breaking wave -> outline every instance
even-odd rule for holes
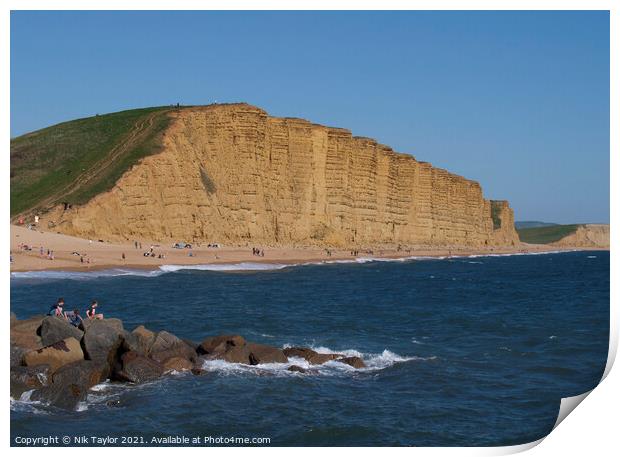
[[[434,260],[445,260],[474,259],[488,257],[501,257],[556,254],[579,251],[575,250],[560,250],[540,252],[526,252],[495,254],[482,254],[443,256],[411,256],[395,258],[365,257],[360,257],[353,259],[342,259],[313,261],[287,264],[279,263],[248,262],[208,264],[182,265],[166,264],[152,270],[135,268],[116,268],[86,271],[48,270],[38,271],[11,272],[11,280],[28,281],[87,280],[123,276],[154,277],[184,271],[207,271],[220,272],[269,271],[303,266],[339,264],[363,264],[373,262],[404,262]]]
[[[296,265],[294,264],[259,263],[257,262],[243,262],[239,263],[204,264],[192,265],[163,265],[158,268],[163,272],[168,273],[172,273],[183,270],[214,271],[262,271],[277,270]]]
[[[362,353],[354,349],[335,351],[325,347],[310,347],[320,354],[341,354],[346,357],[361,357],[364,361],[366,368],[357,369],[349,365],[334,360],[318,365],[313,365],[304,359],[296,357],[289,357],[288,363],[270,363],[251,366],[246,364],[234,363],[221,360],[208,360],[203,362],[203,369],[208,372],[213,372],[225,375],[237,375],[250,374],[257,375],[290,376],[309,375],[328,376],[349,375],[355,373],[372,372],[388,368],[396,364],[417,361],[433,360],[437,357],[401,356],[386,349],[380,353]],[[297,366],[307,371],[304,373],[295,372],[287,370],[292,366]]]

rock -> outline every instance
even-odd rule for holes
[[[208,359],[221,359],[226,361],[230,363],[250,364],[250,352],[247,346],[245,345],[243,346],[227,346],[227,349],[223,352],[215,351],[207,356]]]
[[[50,368],[50,372],[54,372],[64,365],[81,360],[85,357],[79,342],[75,338],[71,337],[46,347],[36,350],[28,352],[24,355],[24,361],[25,365],[30,367],[38,365],[47,364]]]
[[[268,363],[286,363],[288,360],[284,353],[278,348],[260,344],[248,342],[242,337],[237,335],[222,335],[205,339],[198,348],[197,352],[204,355],[205,360],[221,359],[231,363],[238,363],[254,365]]]
[[[31,350],[43,347],[40,336],[38,331],[45,316],[41,315],[38,315],[25,320],[16,320],[11,322],[10,333],[10,341],[17,346]]]
[[[309,360],[308,360],[311,364],[316,365],[322,364],[332,360],[334,360],[342,357],[342,354],[336,354],[330,353],[326,354],[322,353],[317,353],[316,355]]]
[[[165,331],[161,331],[157,333],[149,352],[149,356],[154,360],[160,363],[164,363],[167,359],[175,357],[180,357],[191,361],[195,361],[197,355],[194,349],[186,343],[171,333]]]
[[[195,361],[191,370],[192,374],[196,375],[200,375],[204,373],[205,373],[206,370],[202,367],[204,367],[204,363],[206,359],[205,356],[201,356],[197,358],[196,363]]]
[[[124,332],[123,324],[121,320],[116,318],[98,319],[92,319],[84,318],[80,325],[80,330],[84,331],[93,324],[97,324],[104,323],[108,326],[115,329],[120,333]]]
[[[121,357],[121,370],[115,373],[115,378],[122,381],[132,382],[137,384],[153,380],[159,378],[164,373],[164,369],[161,364],[147,357],[136,352],[126,352]]]
[[[23,357],[27,351],[27,350],[12,343],[11,342],[10,349],[10,365],[11,367],[23,365]]]
[[[186,338],[181,338],[181,340],[189,346],[196,352],[200,346],[200,343],[190,340]]]
[[[163,363],[163,367],[166,372],[171,371],[175,371],[179,372],[192,370],[194,367],[194,363],[184,358],[180,357],[173,357],[168,359]]]
[[[89,389],[105,379],[105,372],[107,368],[104,364],[89,360],[82,360],[64,366],[54,373],[51,378],[51,382],[47,386],[33,392],[30,399],[41,401],[55,407],[71,410],[75,409],[79,402],[85,401]]]
[[[357,369],[363,368],[367,367],[366,366],[364,362],[360,357],[352,356],[353,357],[348,357],[336,359],[336,361],[342,363],[347,364]]]
[[[13,312],[11,312],[10,315],[10,324],[11,326],[15,323],[17,322],[17,318],[15,313]]]
[[[284,348],[283,353],[288,357],[295,357],[304,359],[310,363],[315,365],[322,364],[328,361],[343,357],[343,354],[326,354],[318,353],[312,349],[300,347],[294,347],[290,348]]]
[[[156,336],[155,333],[145,328],[144,326],[140,325],[134,329],[131,333],[132,336],[126,340],[131,342],[130,347],[126,348],[144,355],[148,355],[148,354]]]
[[[18,400],[24,392],[35,389],[39,389],[47,384],[50,373],[49,366],[47,365],[39,365],[31,367],[17,366],[11,367],[10,374],[10,394],[13,399]]]
[[[200,354],[205,354],[222,353],[231,347],[243,347],[246,343],[245,339],[241,336],[237,335],[222,335],[218,336],[206,338],[198,347],[196,351]]]
[[[122,343],[122,322],[120,327],[114,323],[112,319],[106,319],[104,320],[92,320],[86,327],[82,341],[85,355],[87,359],[99,362],[105,362],[108,366],[112,368],[116,359],[116,355]]]
[[[296,365],[292,365],[286,370],[288,371],[302,373],[307,373],[307,370],[303,368]]]
[[[269,363],[287,363],[288,359],[282,350],[271,346],[254,343],[247,343],[246,346],[250,352],[249,357],[249,361],[250,365],[264,364]]]
[[[49,315],[42,320],[40,330],[41,341],[44,346],[48,346],[52,344],[70,337],[72,337],[79,341],[80,341],[83,335],[83,332],[69,323],[66,319]]]

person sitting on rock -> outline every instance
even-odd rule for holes
[[[69,312],[65,312],[65,317],[72,326],[78,327],[82,321],[82,319],[79,313],[79,309],[73,309],[75,310]]]
[[[56,317],[63,316],[64,298],[60,297],[55,304],[51,306],[49,312],[48,310],[48,315],[51,316],[58,316]]]
[[[104,318],[103,314],[95,312],[98,305],[98,302],[94,299],[91,303],[90,307],[87,311],[86,313],[88,318],[92,320],[95,319],[102,319]]]

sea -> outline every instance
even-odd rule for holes
[[[153,330],[167,330],[178,336],[198,342],[210,335],[239,334],[249,340],[279,347],[306,346],[321,352],[335,352],[362,357],[368,368],[356,369],[331,361],[309,374],[289,372],[287,363],[247,366],[219,361],[206,362],[204,375],[175,374],[140,386],[106,382],[96,386],[76,411],[62,411],[29,400],[27,394],[11,402],[11,444],[42,436],[107,437],[110,445],[184,444],[189,445],[350,446],[503,446],[533,442],[551,433],[557,418],[561,399],[586,392],[597,386],[605,369],[609,344],[610,256],[608,251],[576,251],[541,254],[476,256],[444,258],[412,258],[390,261],[369,258],[298,265],[252,263],[185,267],[169,265],[153,271],[115,269],[92,272],[12,272],[10,308],[20,319],[45,312],[58,297],[64,296],[68,309],[84,308],[91,299],[99,300],[99,310],[109,317],[121,318],[128,330],[142,324]],[[300,359],[292,363],[307,367]]]

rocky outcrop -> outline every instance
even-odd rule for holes
[[[68,409],[75,409],[79,403],[85,400],[89,389],[105,379],[105,367],[97,362],[88,360],[80,360],[64,366],[52,375],[51,381],[47,385],[33,393],[31,397],[32,400],[40,401],[59,408]]]
[[[119,382],[142,383],[152,381],[169,372],[190,372],[197,375],[204,373],[206,361],[219,360],[251,366],[266,364],[289,364],[289,357],[303,358],[315,366],[330,361],[346,364],[358,369],[366,367],[363,360],[357,357],[346,357],[341,354],[322,354],[308,348],[300,347],[282,349],[267,345],[246,341],[244,337],[237,335],[222,335],[205,338],[199,345],[180,338],[166,331],[153,332],[141,325],[131,332],[124,330],[122,321],[115,319],[84,321],[83,332],[74,328],[68,330],[60,318],[41,316],[21,321],[11,318],[11,397],[18,400],[25,392],[33,390],[30,398],[59,408],[74,409],[85,399],[90,388],[107,379]],[[48,346],[32,349],[33,342],[40,343],[40,335],[53,340],[67,332],[78,331],[79,340],[72,336],[59,340]],[[297,365],[284,366],[290,371],[303,374],[312,371]]]
[[[134,383],[141,383],[150,381],[159,378],[164,372],[164,367],[159,363],[136,352],[126,352],[121,357],[121,369],[115,373],[115,378],[121,380]]]
[[[99,195],[84,206],[60,207],[43,217],[42,223],[53,222],[55,231],[87,238],[104,238],[109,240],[148,239],[160,241],[217,241],[231,244],[260,243],[270,245],[356,246],[386,244],[454,246],[510,245],[519,242],[513,223],[513,214],[507,203],[484,200],[480,184],[400,153],[371,139],[353,136],[349,130],[322,126],[300,119],[270,117],[264,110],[245,104],[233,104],[181,109],[173,114],[174,118],[165,135],[162,152],[145,158],[122,176],[111,191]]]
[[[341,354],[327,353],[319,353],[311,349],[307,348],[292,347],[290,348],[285,348],[283,351],[286,356],[289,357],[303,358],[311,364],[315,365],[322,364],[328,361],[333,360],[345,357]]]
[[[40,388],[46,385],[50,372],[48,365],[38,365],[33,367],[19,366],[12,366],[10,372],[10,387],[11,397],[19,399],[24,392]]]
[[[48,346],[67,338],[72,337],[79,341],[82,338],[83,332],[69,323],[67,320],[61,317],[47,316],[41,323],[40,332],[42,346]]]
[[[550,244],[558,247],[567,248],[573,247],[578,248],[589,248],[610,249],[610,226],[607,224],[586,224],[584,225],[580,225],[575,232],[565,237],[558,241]]]
[[[42,322],[45,316],[34,316],[25,320],[11,320],[10,335],[10,342],[17,347],[30,350],[37,349],[43,347],[39,331]]]
[[[72,337],[70,337],[45,347],[28,352],[24,355],[23,359],[26,366],[48,365],[52,373],[61,367],[67,364],[84,359],[84,355],[79,341]]]

